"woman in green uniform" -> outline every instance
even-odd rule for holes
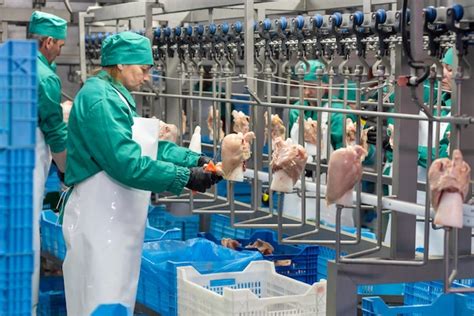
[[[178,195],[184,188],[204,192],[221,178],[205,171],[200,166],[207,160],[196,154],[171,142],[158,142],[157,137],[159,128],[157,120],[137,117],[135,101],[129,91],[138,91],[142,84],[149,79],[149,70],[153,62],[150,42],[147,38],[131,32],[124,32],[108,37],[103,44],[101,54],[101,65],[103,69],[96,76],[89,78],[76,97],[69,121],[68,151],[65,183],[73,188],[64,211],[63,231],[67,247],[67,253],[63,267],[68,315],[77,316],[89,315],[101,304],[113,302],[125,305],[133,312],[138,280],[143,239],[150,195],[150,191],[157,192],[169,191]]]

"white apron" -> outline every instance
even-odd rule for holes
[[[67,253],[63,266],[68,316],[79,316],[90,315],[100,304],[120,303],[130,308],[130,314],[134,309],[141,259],[141,255],[150,196],[151,192],[134,189],[123,185],[113,179],[103,171],[74,186],[65,209],[63,223],[63,232],[67,247]],[[150,156],[153,160],[157,158],[159,124],[158,119],[134,118],[134,124],[132,128],[133,140],[141,146],[143,156]],[[124,103],[129,104],[120,93],[116,91]]]
[[[40,265],[40,233],[39,229],[40,225],[40,220],[43,203],[46,179],[51,165],[51,155],[49,147],[45,142],[44,136],[40,129],[37,127],[36,132],[35,161],[34,175],[33,196],[34,207],[33,218],[33,241],[34,263],[34,267],[32,279],[32,315],[36,315],[36,311],[38,302]]]

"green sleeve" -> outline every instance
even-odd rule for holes
[[[346,116],[342,113],[332,113],[331,116],[330,129],[331,127],[331,144],[334,150],[336,150],[343,147],[343,135],[344,117],[349,118],[354,122],[358,119],[353,115],[346,115]],[[333,108],[343,108],[343,105],[339,103],[333,103]]]
[[[125,105],[118,106],[112,102],[103,99],[92,106],[85,117],[83,129],[88,131],[88,137],[85,142],[92,159],[111,177],[124,185],[143,190],[158,192],[168,191],[179,195],[189,179],[190,172],[188,168],[181,167],[169,162],[155,160],[141,154],[141,148],[132,138],[132,129],[133,119]]]
[[[330,124],[331,134],[331,143],[334,150],[340,149],[340,148],[344,147],[343,144],[343,121],[344,115],[340,113],[333,113],[335,114],[331,114],[331,120]]]
[[[449,157],[448,146],[449,148],[449,139],[445,133],[444,138],[440,140],[439,151],[439,158],[445,158]],[[427,168],[427,162],[428,148],[425,146],[419,146],[418,149],[418,165],[422,167]],[[434,149],[432,151],[432,160],[436,159],[434,158],[436,153]]]
[[[365,166],[370,166],[374,164],[376,159],[376,154],[375,156],[376,149],[375,145],[371,144],[368,144],[368,153],[363,162],[361,163]]]
[[[63,116],[62,109],[60,105],[61,97],[61,85],[59,79],[53,76],[49,76],[39,81],[38,89],[39,105],[38,109],[39,121],[39,126],[45,137],[45,141],[50,147],[52,152],[55,153],[61,152],[66,149],[67,129],[66,125],[63,121]]]
[[[157,160],[169,162],[173,163],[176,165],[184,167],[193,167],[197,166],[198,161],[200,157],[200,155],[192,151],[187,148],[182,147],[172,142],[166,141],[159,141],[158,151],[158,155]]]

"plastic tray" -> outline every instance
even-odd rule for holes
[[[238,272],[207,274],[201,274],[192,267],[178,267],[178,315],[202,316],[211,315],[221,316],[232,315],[246,316],[255,315],[270,315],[274,316],[281,315],[326,315],[326,282],[315,283],[311,286],[276,273],[273,264],[267,261],[258,261],[250,263],[244,271]]]
[[[37,98],[38,90],[37,67],[37,45],[36,41],[22,40],[10,40],[0,46],[0,148],[21,148],[35,145],[35,137],[37,122]]]

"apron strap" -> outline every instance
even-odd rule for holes
[[[114,87],[112,87],[115,92],[116,92],[119,97],[127,106],[132,113],[134,112],[128,102],[122,94]]]

